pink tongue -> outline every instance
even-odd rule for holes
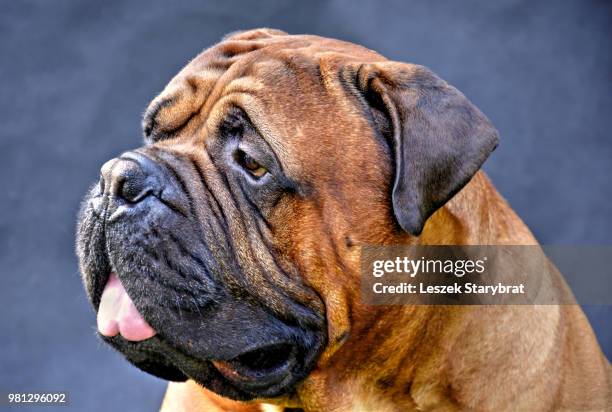
[[[148,324],[138,311],[115,273],[111,273],[107,283],[103,291],[97,317],[97,322],[98,330],[103,336],[112,337],[120,334],[126,339],[132,341],[140,341],[150,338],[156,334],[155,330]]]

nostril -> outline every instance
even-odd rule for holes
[[[152,193],[152,189],[147,185],[146,178],[140,174],[128,177],[126,176],[122,179],[118,188],[117,194],[121,197],[129,202],[135,203],[140,201],[150,194]]]
[[[150,174],[137,160],[129,158],[122,157],[107,162],[102,168],[99,183],[99,189],[101,193],[108,197],[133,203],[139,202],[149,195],[155,193],[154,186],[157,186],[158,179]]]
[[[109,194],[117,199],[122,199],[130,203],[136,203],[142,200],[152,192],[151,188],[147,185],[147,179],[140,170],[128,169],[123,168],[112,175],[113,178],[109,192]]]

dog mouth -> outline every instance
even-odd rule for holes
[[[97,317],[98,330],[101,335],[110,338],[120,335],[125,339],[132,342],[144,341],[158,334],[155,330],[144,318],[138,310],[116,274],[111,271],[101,297]],[[293,347],[285,343],[267,345],[247,352],[228,360],[211,360],[212,364],[220,374],[229,380],[246,384],[250,386],[257,384],[257,386],[266,385],[278,380],[293,366],[292,358]]]
[[[189,354],[186,348],[178,347],[169,342],[145,318],[138,309],[126,290],[116,272],[109,272],[99,300],[97,319],[98,332],[105,341],[115,347],[140,369],[165,379],[179,381],[192,377],[198,381],[204,381],[218,392],[236,398],[248,399],[252,396],[244,394],[273,395],[279,392],[279,388],[285,388],[288,382],[292,381],[301,368],[297,346],[288,342],[276,342],[260,345],[242,352],[236,356],[217,359],[213,357],[205,359]],[[201,372],[208,369],[206,373]]]

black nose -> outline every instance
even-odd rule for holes
[[[133,204],[141,201],[151,195],[158,196],[161,190],[160,180],[150,160],[146,157],[138,153],[132,152],[126,152],[120,158],[111,159],[102,166],[99,183],[101,192],[112,199],[117,200],[123,200]]]

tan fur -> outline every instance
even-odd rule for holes
[[[296,197],[284,199],[275,209],[271,219],[278,247],[292,257],[302,272],[305,282],[320,294],[326,306],[329,343],[318,364],[292,397],[265,401],[312,411],[509,410],[610,410],[612,403],[610,368],[579,305],[553,306],[367,306],[361,303],[359,285],[360,246],[366,244],[396,244],[453,245],[538,244],[534,237],[481,171],[455,197],[432,216],[418,239],[396,229],[389,199],[392,165],[389,152],[376,140],[374,130],[338,82],[338,69],[348,62],[385,61],[383,57],[358,45],[312,36],[288,36],[280,32],[262,29],[234,35],[198,56],[176,76],[150,107],[172,98],[172,103],[159,110],[155,119],[157,130],[173,137],[158,144],[197,155],[197,148],[222,120],[230,104],[246,107],[252,122],[285,161],[287,175],[312,183],[315,192],[307,200]],[[254,403],[248,405],[225,400],[191,382],[169,385],[162,411],[234,410],[239,411],[262,410]]]

